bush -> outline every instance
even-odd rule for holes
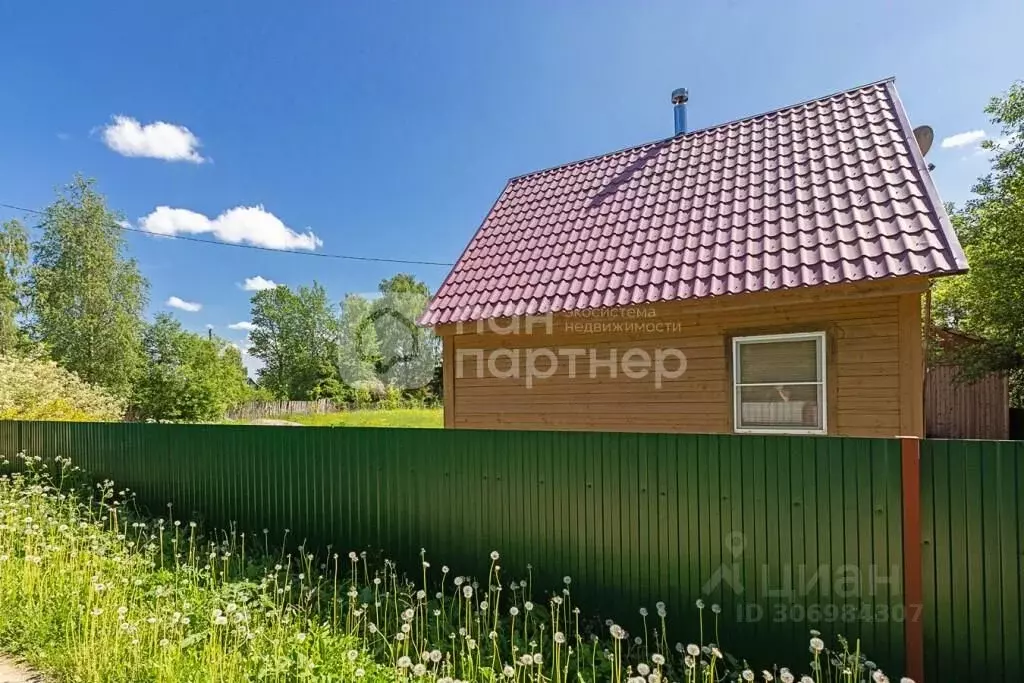
[[[403,396],[401,390],[394,386],[388,386],[382,399],[380,400],[379,407],[385,409],[397,409],[403,406]]]
[[[81,379],[74,373],[66,370],[53,361],[29,356],[3,355],[0,359],[0,419],[15,420],[102,421],[115,421],[120,419],[125,409],[124,403],[101,388],[91,385]]]

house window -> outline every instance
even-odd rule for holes
[[[738,432],[799,433],[826,433],[826,401],[825,332],[736,337],[733,342],[734,429]]]

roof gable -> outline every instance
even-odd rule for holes
[[[941,275],[964,271],[967,264],[933,185],[892,82],[884,81],[769,113],[511,179],[421,319],[428,325],[764,291],[912,275]]]

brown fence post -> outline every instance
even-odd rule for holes
[[[924,681],[923,570],[922,560],[920,439],[916,437],[901,437],[903,504],[903,578],[904,588],[906,675],[918,683]]]

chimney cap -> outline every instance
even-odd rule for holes
[[[685,88],[679,88],[672,91],[671,96],[671,100],[673,104],[685,104],[688,100],[688,90]]]

